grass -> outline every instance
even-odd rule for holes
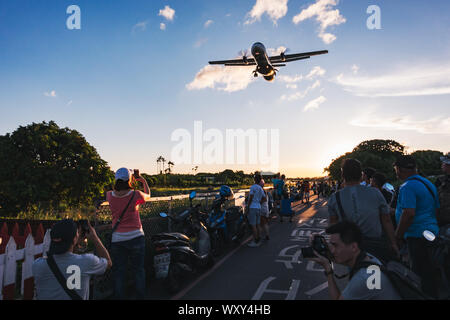
[[[152,187],[150,188],[152,196],[155,197],[160,197],[174,195],[188,194],[193,191],[197,191],[198,193],[215,192],[219,191],[220,187],[221,186],[216,186],[212,187],[208,186],[203,186],[201,187],[186,187],[182,188],[178,187]],[[234,189],[247,189],[251,187],[249,186],[244,186],[246,185],[233,188]]]
[[[28,212],[21,212],[14,216],[10,216],[0,217],[0,219],[18,220],[48,220],[71,219],[76,220],[87,219],[91,221],[107,222],[111,222],[111,214],[108,206],[103,207],[97,211],[95,207],[91,206],[85,206],[87,207],[69,209],[61,212],[52,212],[40,210],[32,210]],[[170,201],[154,201],[141,205],[139,210],[142,218],[146,218],[155,216],[161,212],[169,212],[169,210],[177,211],[189,206],[189,199],[179,199]],[[193,191],[197,191],[197,193],[217,192],[221,186],[215,186],[211,188],[210,186],[182,188],[176,187],[160,187],[150,188],[152,197],[160,197],[176,195],[188,194]],[[204,198],[201,202],[202,207],[209,206],[212,201],[211,199],[209,204]],[[232,189],[247,189],[251,186],[239,186],[239,188]],[[194,200],[194,204],[199,202],[201,200]]]

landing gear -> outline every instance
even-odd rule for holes
[[[257,71],[253,71],[253,75],[255,78],[259,76],[258,75]]]

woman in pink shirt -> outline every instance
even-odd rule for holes
[[[129,258],[131,261],[131,268],[135,277],[136,299],[144,299],[146,286],[144,260],[145,262],[145,238],[138,210],[140,205],[150,200],[150,190],[146,181],[141,175],[135,179],[130,169],[124,168],[119,168],[115,174],[115,183],[114,190],[108,192],[106,197],[110,207],[112,215],[112,225],[115,226],[118,222],[121,215],[123,215],[116,229],[112,234],[111,249],[110,248],[113,265],[114,293],[116,299],[125,299],[125,292],[124,288],[126,279],[126,274]],[[144,192],[137,190],[133,190],[131,185],[134,179],[142,183],[144,187]]]

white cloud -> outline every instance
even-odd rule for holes
[[[306,80],[313,81],[317,77],[322,77],[327,71],[319,66],[316,66],[308,73],[306,77],[302,75],[297,75],[293,76],[283,75],[278,76],[277,79],[281,82],[285,82],[288,89],[297,89],[298,85],[296,84],[298,83],[306,79]],[[288,95],[282,95],[280,99],[291,101],[300,99],[305,97],[308,92],[318,87],[320,87],[321,83],[319,80],[317,80],[304,91]]]
[[[140,29],[141,31],[145,31],[148,23],[150,21],[146,20],[148,21],[139,22],[133,26],[132,31],[134,33],[136,29]]]
[[[303,91],[297,92],[296,93],[287,95],[282,95],[280,100],[293,101],[304,98],[306,96],[307,92],[307,90]],[[293,88],[297,88],[297,85],[294,85]]]
[[[311,89],[316,89],[314,88],[320,87],[321,83],[320,80],[316,80],[312,86],[311,85]]]
[[[279,77],[278,75],[278,80],[282,82],[284,82],[290,84],[294,83],[299,82],[303,79],[303,75],[297,75],[293,76],[285,75],[280,75]]]
[[[269,56],[273,56],[280,55],[281,53],[286,51],[288,49],[284,46],[281,46],[275,49],[276,48],[269,48],[267,49],[267,53]]]
[[[160,23],[160,29],[162,30],[166,30],[166,25],[164,23]]]
[[[335,41],[336,40],[336,36],[330,33],[325,33],[321,32],[320,34],[319,32],[319,36],[325,44],[329,44]]]
[[[199,71],[192,82],[186,85],[188,90],[198,90],[208,88],[231,92],[242,90],[246,88],[251,82],[253,77],[251,72],[252,68],[245,66],[237,66],[227,67],[215,65],[207,65]]]
[[[338,4],[338,0],[316,0],[316,2],[293,17],[293,23],[298,24],[303,21],[313,18],[320,23],[319,32],[319,37],[325,42],[323,43],[329,44],[336,40],[336,36],[330,33],[326,33],[326,29],[333,26],[341,24],[346,22],[346,19],[340,13],[338,9],[333,8]]]
[[[424,134],[450,134],[450,117],[447,118],[440,116],[424,120],[414,120],[409,115],[405,116],[391,116],[387,117],[385,116],[379,117],[371,114],[351,120],[350,124],[354,126],[392,130],[409,130],[418,132]]]
[[[211,20],[207,20],[204,25],[204,28],[207,28],[215,21]]]
[[[315,77],[323,76],[326,72],[327,71],[319,66],[315,66],[306,77],[307,79],[311,79]]]
[[[274,24],[276,24],[278,19],[282,18],[287,14],[288,8],[287,6],[288,0],[257,0],[251,11],[246,14],[250,18],[244,24],[251,24],[257,21],[260,21],[262,15],[265,13],[271,18]]]
[[[316,88],[320,87],[321,84],[319,80],[316,80],[313,84],[306,88],[304,91],[300,91],[293,94],[287,95],[283,95],[281,96],[281,100],[293,101],[304,98],[310,91]],[[292,86],[291,88],[296,89],[297,87],[297,85],[288,84],[287,87]]]
[[[55,90],[53,90],[49,92],[44,92],[44,95],[48,97],[56,97],[56,94]]]
[[[303,110],[305,112],[309,110],[311,110],[318,109],[320,105],[321,104],[327,101],[327,99],[323,96],[321,96],[311,101],[306,104]]]
[[[354,64],[355,65],[352,65],[351,69],[353,73],[354,74],[356,75],[357,74],[359,70],[359,66],[358,66]]]
[[[381,75],[365,76],[347,75],[341,74],[334,79],[335,82],[343,87],[347,91],[357,96],[376,97],[424,96],[429,95],[437,95],[450,94],[450,64],[442,64],[431,66],[417,66],[413,63],[410,65]]]
[[[175,10],[171,8],[169,7],[171,6],[166,5],[165,8],[160,10],[158,15],[161,16],[162,16],[166,19],[170,21],[174,21],[173,20],[175,14]]]
[[[202,38],[198,40],[197,40],[194,45],[195,48],[199,48],[200,47],[208,41],[208,39],[206,38]]]

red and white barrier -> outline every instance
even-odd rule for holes
[[[32,265],[35,259],[41,256],[48,251],[50,244],[50,229],[48,229],[44,236],[44,230],[42,224],[39,225],[34,238],[32,234],[30,225],[27,224],[23,235],[19,235],[19,228],[17,222],[14,226],[10,236],[6,222],[5,222],[0,230],[0,300],[12,300],[15,298],[16,282],[16,278],[18,266],[18,262],[22,262],[22,269],[20,289],[24,300],[32,300],[34,297],[34,281],[32,273]]]

